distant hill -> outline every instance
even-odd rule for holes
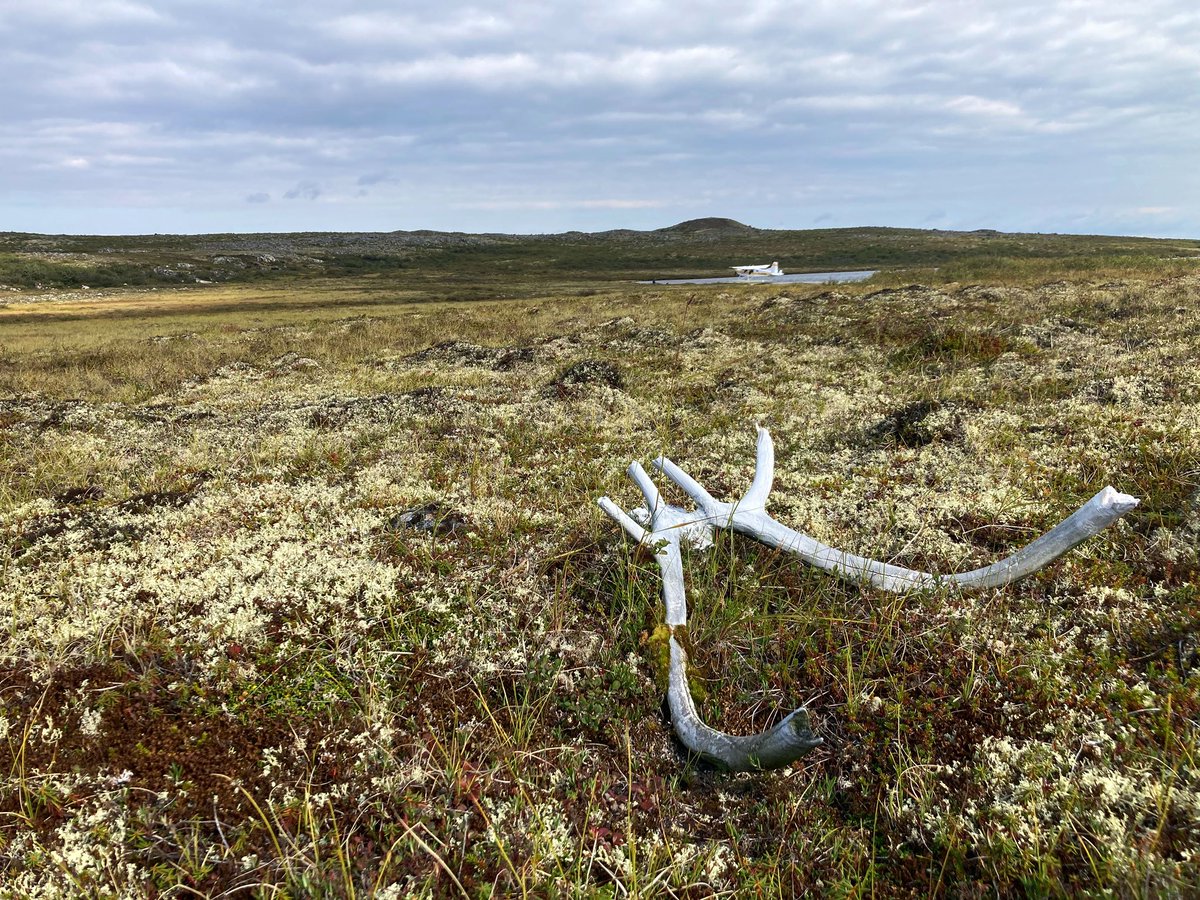
[[[401,285],[432,298],[483,299],[514,295],[514,285],[592,283],[727,275],[732,264],[778,260],[782,269],[792,273],[872,269],[921,269],[917,277],[952,281],[1020,270],[1052,260],[1060,271],[1068,261],[1081,272],[1136,260],[1192,267],[1200,257],[1200,240],[1071,235],[1012,234],[983,229],[971,232],[873,227],[797,230],[759,229],[728,218],[706,216],[652,231],[620,230],[532,235],[423,231],[324,233],[108,236],[0,234],[0,307],[11,290],[178,286],[294,278],[371,277],[380,285]]]
[[[757,229],[732,219],[719,217],[706,217],[684,221],[672,226],[658,229],[659,232],[678,234],[709,234],[718,233],[722,234],[739,233],[743,234],[753,232]]]

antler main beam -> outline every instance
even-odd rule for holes
[[[680,548],[681,538],[687,526],[705,522],[705,514],[686,511],[663,503],[655,486],[639,463],[633,462],[627,472],[641,490],[651,515],[650,530],[646,530],[606,496],[597,500],[600,507],[634,539],[652,550],[660,568],[669,637],[668,704],[677,735],[689,750],[730,770],[770,769],[787,765],[823,742],[811,730],[807,710],[801,706],[769,731],[751,736],[734,736],[709,727],[700,718],[689,689],[687,674],[687,652],[676,631],[686,629],[687,619],[686,595]]]
[[[687,652],[675,629],[687,629],[687,608],[680,545],[684,531],[700,526],[731,528],[794,555],[825,570],[893,592],[950,585],[970,590],[1002,586],[1040,569],[1132,510],[1140,501],[1109,486],[1100,491],[1064,521],[1004,560],[969,572],[943,575],[907,569],[838,550],[789,528],[766,515],[765,506],[773,482],[774,450],[768,430],[759,426],[755,475],[749,490],[736,504],[717,501],[701,484],[664,456],[653,464],[694,500],[700,509],[691,512],[663,503],[655,484],[637,461],[627,471],[644,496],[650,515],[648,531],[605,496],[597,504],[636,541],[651,548],[660,567],[669,638],[668,703],[676,732],[685,746],[697,754],[733,770],[774,768],[788,764],[823,742],[812,732],[806,708],[798,708],[771,730],[742,738],[710,728],[699,718],[687,681]]]
[[[973,590],[1003,586],[1035,572],[1103,530],[1138,505],[1138,499],[1106,486],[1065,520],[1006,559],[972,571],[944,575],[909,569],[866,558],[825,545],[808,535],[788,528],[765,513],[766,501],[773,481],[774,449],[768,430],[759,426],[756,469],[752,485],[740,501],[731,504],[717,501],[694,479],[667,458],[661,457],[653,464],[693,499],[715,527],[730,528],[794,555],[819,568],[893,592],[947,585]]]

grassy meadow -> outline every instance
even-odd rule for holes
[[[486,239],[338,253],[291,247],[288,266],[238,277],[163,280],[186,260],[284,253],[194,240],[7,238],[0,251],[0,494],[0,748],[0,897],[398,897],[1195,896],[1200,877],[1200,284],[1193,242],[908,233],[818,236],[773,255],[769,235],[694,231],[689,238]],[[804,702],[825,745],[784,771],[729,775],[686,757],[664,716],[653,634],[662,617],[657,569],[593,503],[602,494],[637,505],[625,466],[667,453],[723,498],[741,494],[753,474],[755,422],[769,425],[778,451],[772,514],[830,545],[942,573],[985,565],[1025,544],[1109,483],[1143,501],[1128,517],[1028,580],[997,591],[892,595],[831,577],[737,535],[685,557],[698,702],[707,722],[736,734],[762,730]],[[701,274],[736,250],[766,261],[888,268],[857,285],[638,286],[617,278]],[[129,263],[106,283],[92,276],[104,248]],[[873,258],[868,247],[892,240],[902,259]]]

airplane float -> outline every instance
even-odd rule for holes
[[[777,260],[768,265],[764,264],[760,265],[750,265],[736,266],[730,267],[735,271],[738,276],[753,277],[764,277],[779,276],[784,274],[780,269]]]

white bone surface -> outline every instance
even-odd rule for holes
[[[967,589],[995,588],[1011,583],[1042,568],[1087,539],[1100,532],[1138,505],[1138,499],[1106,486],[1065,520],[1009,557],[987,566],[969,572],[942,574],[913,570],[860,556],[825,545],[810,536],[784,526],[766,513],[765,506],[773,479],[774,447],[767,429],[759,427],[756,468],[753,484],[741,500],[733,504],[717,501],[702,486],[666,457],[656,460],[654,465],[693,498],[707,519],[717,527],[729,528],[795,555],[813,565],[851,579],[865,581],[878,588],[893,592],[950,584]]]
[[[699,508],[691,512],[663,503],[655,484],[637,461],[627,471],[645,497],[646,509],[636,509],[646,528],[605,496],[597,504],[636,541],[653,549],[662,575],[666,625],[671,629],[668,702],[675,730],[683,744],[697,754],[732,770],[765,769],[786,765],[823,742],[811,730],[807,709],[800,707],[767,732],[743,737],[730,735],[707,726],[700,718],[688,688],[686,651],[673,630],[687,625],[687,605],[680,546],[684,541],[703,547],[710,545],[712,527],[730,528],[797,556],[822,569],[893,592],[950,585],[966,589],[996,588],[1031,574],[1098,533],[1135,507],[1139,500],[1107,486],[1065,520],[1006,559],[969,572],[942,575],[912,570],[837,550],[774,520],[764,511],[773,480],[774,449],[768,430],[759,426],[755,475],[749,490],[736,504],[717,501],[702,485],[664,456],[653,464],[693,499]]]
[[[689,512],[664,503],[652,481],[639,464],[634,461],[627,472],[643,492],[650,515],[649,530],[643,527],[606,497],[597,500],[602,509],[623,527],[630,536],[653,551],[662,576],[666,626],[672,631],[669,639],[668,704],[676,734],[688,749],[712,762],[732,770],[765,769],[786,765],[823,742],[811,730],[807,711],[802,706],[767,732],[748,736],[734,736],[709,727],[701,719],[691,696],[687,676],[687,652],[675,635],[675,629],[687,625],[686,593],[680,548],[685,536],[707,526],[704,512]]]

